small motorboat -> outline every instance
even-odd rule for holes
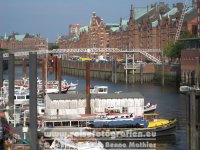
[[[90,93],[93,94],[107,94],[108,92],[108,86],[101,86],[97,85],[95,86],[90,88]]]
[[[157,106],[157,104],[151,104],[149,101],[144,107],[144,113],[154,112],[156,110]]]
[[[183,85],[185,86],[180,86],[179,91],[181,92],[179,93],[184,93],[184,94],[190,91],[191,89],[191,87],[189,86],[187,86]]]

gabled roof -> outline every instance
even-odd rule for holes
[[[161,16],[164,17],[175,15],[178,11],[178,8],[174,7],[176,8],[173,8],[169,11],[166,13]]]
[[[135,20],[139,19],[141,17],[150,11],[154,9],[152,8],[148,10],[147,9],[146,7],[142,8],[135,8],[134,10],[135,16]]]

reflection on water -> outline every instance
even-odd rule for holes
[[[156,138],[156,149],[171,150],[185,150],[187,146],[186,145],[186,107],[185,103],[187,98],[185,95],[180,95],[176,87],[164,87],[164,88],[157,85],[148,84],[140,85],[141,84],[132,85],[121,83],[114,84],[110,82],[91,80],[91,85],[106,85],[109,87],[108,92],[122,91],[127,92],[131,92],[136,91],[141,93],[145,98],[145,103],[149,102],[158,104],[158,106],[156,112],[159,113],[162,118],[177,118],[177,126],[176,135],[174,136],[168,136]],[[80,78],[67,76],[64,75],[63,78],[69,82],[78,82],[77,92],[85,92],[85,87],[86,83],[84,78]],[[22,75],[22,70],[20,67],[16,67],[15,75],[18,80],[21,75]],[[42,76],[41,72],[41,68],[39,68],[38,71],[38,78]],[[4,73],[4,77],[6,80],[8,74],[6,70]],[[53,74],[49,74],[48,77],[49,79],[53,79]]]

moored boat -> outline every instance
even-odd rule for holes
[[[151,104],[149,101],[144,107],[144,113],[148,113],[153,112],[156,110],[157,106],[157,104]]]
[[[123,127],[119,127],[119,126],[115,128],[109,127],[103,127],[99,128],[98,126],[95,127],[93,126],[89,128],[87,128],[87,131],[89,131],[93,133],[96,133],[94,134],[100,137],[98,138],[106,138],[102,135],[109,135],[106,137],[113,138],[130,138],[134,134],[139,135],[134,137],[139,138],[141,138],[146,137],[147,133],[149,133],[153,134],[146,138],[151,138],[155,137],[168,135],[175,134],[176,132],[176,124],[177,120],[175,118],[171,119],[158,119],[158,114],[154,113],[155,114],[146,114],[144,115],[144,119],[147,123],[146,125],[138,127],[129,127],[125,126]],[[100,135],[102,136],[99,136]]]
[[[179,90],[181,94],[182,93],[186,93],[190,91],[191,89],[191,87],[189,86],[180,86]]]
[[[99,117],[95,119],[91,122],[90,122],[89,126],[93,128],[130,128],[128,127],[133,128],[144,127],[145,129],[148,125],[148,122],[143,119],[143,117],[137,116],[139,117],[134,116],[131,114],[126,114],[110,115],[106,115],[102,114],[104,115],[98,115]]]
[[[108,86],[101,86],[97,85],[95,86],[90,88],[90,93],[93,94],[107,94],[108,92]]]

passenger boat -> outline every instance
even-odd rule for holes
[[[110,127],[103,127],[99,128],[98,126],[93,126],[85,130],[89,131],[96,134],[94,135],[105,135],[105,133],[110,136],[105,137],[101,136],[97,137],[101,139],[110,138],[130,138],[131,135],[136,133],[138,136],[135,137],[137,138],[141,138],[145,137],[147,133],[152,133],[152,136],[149,136],[152,138],[167,135],[175,134],[176,132],[176,124],[177,120],[175,118],[171,119],[158,119],[158,114],[154,113],[156,114],[146,114],[144,115],[144,119],[147,123],[147,126],[133,127],[128,127],[126,126],[125,128],[121,127],[114,128]]]
[[[93,128],[136,128],[140,127],[145,128],[148,126],[148,122],[144,120],[144,118],[139,116],[134,118],[132,114],[122,114],[112,115],[102,114],[97,116],[97,119],[94,119],[94,121],[90,122],[89,126]]]
[[[47,83],[45,83],[45,89],[46,93],[59,93],[59,81],[55,80],[50,80],[52,81],[47,81]],[[76,88],[78,84],[79,83],[72,83],[71,81],[70,85],[66,80],[63,80],[61,84],[61,93],[66,93],[68,91],[72,91],[76,90]],[[42,87],[43,83],[41,82],[43,81],[38,79],[37,83],[38,85],[38,90],[41,92],[43,88]]]
[[[144,113],[148,113],[153,112],[156,110],[157,106],[157,104],[151,104],[149,101],[144,107]]]

